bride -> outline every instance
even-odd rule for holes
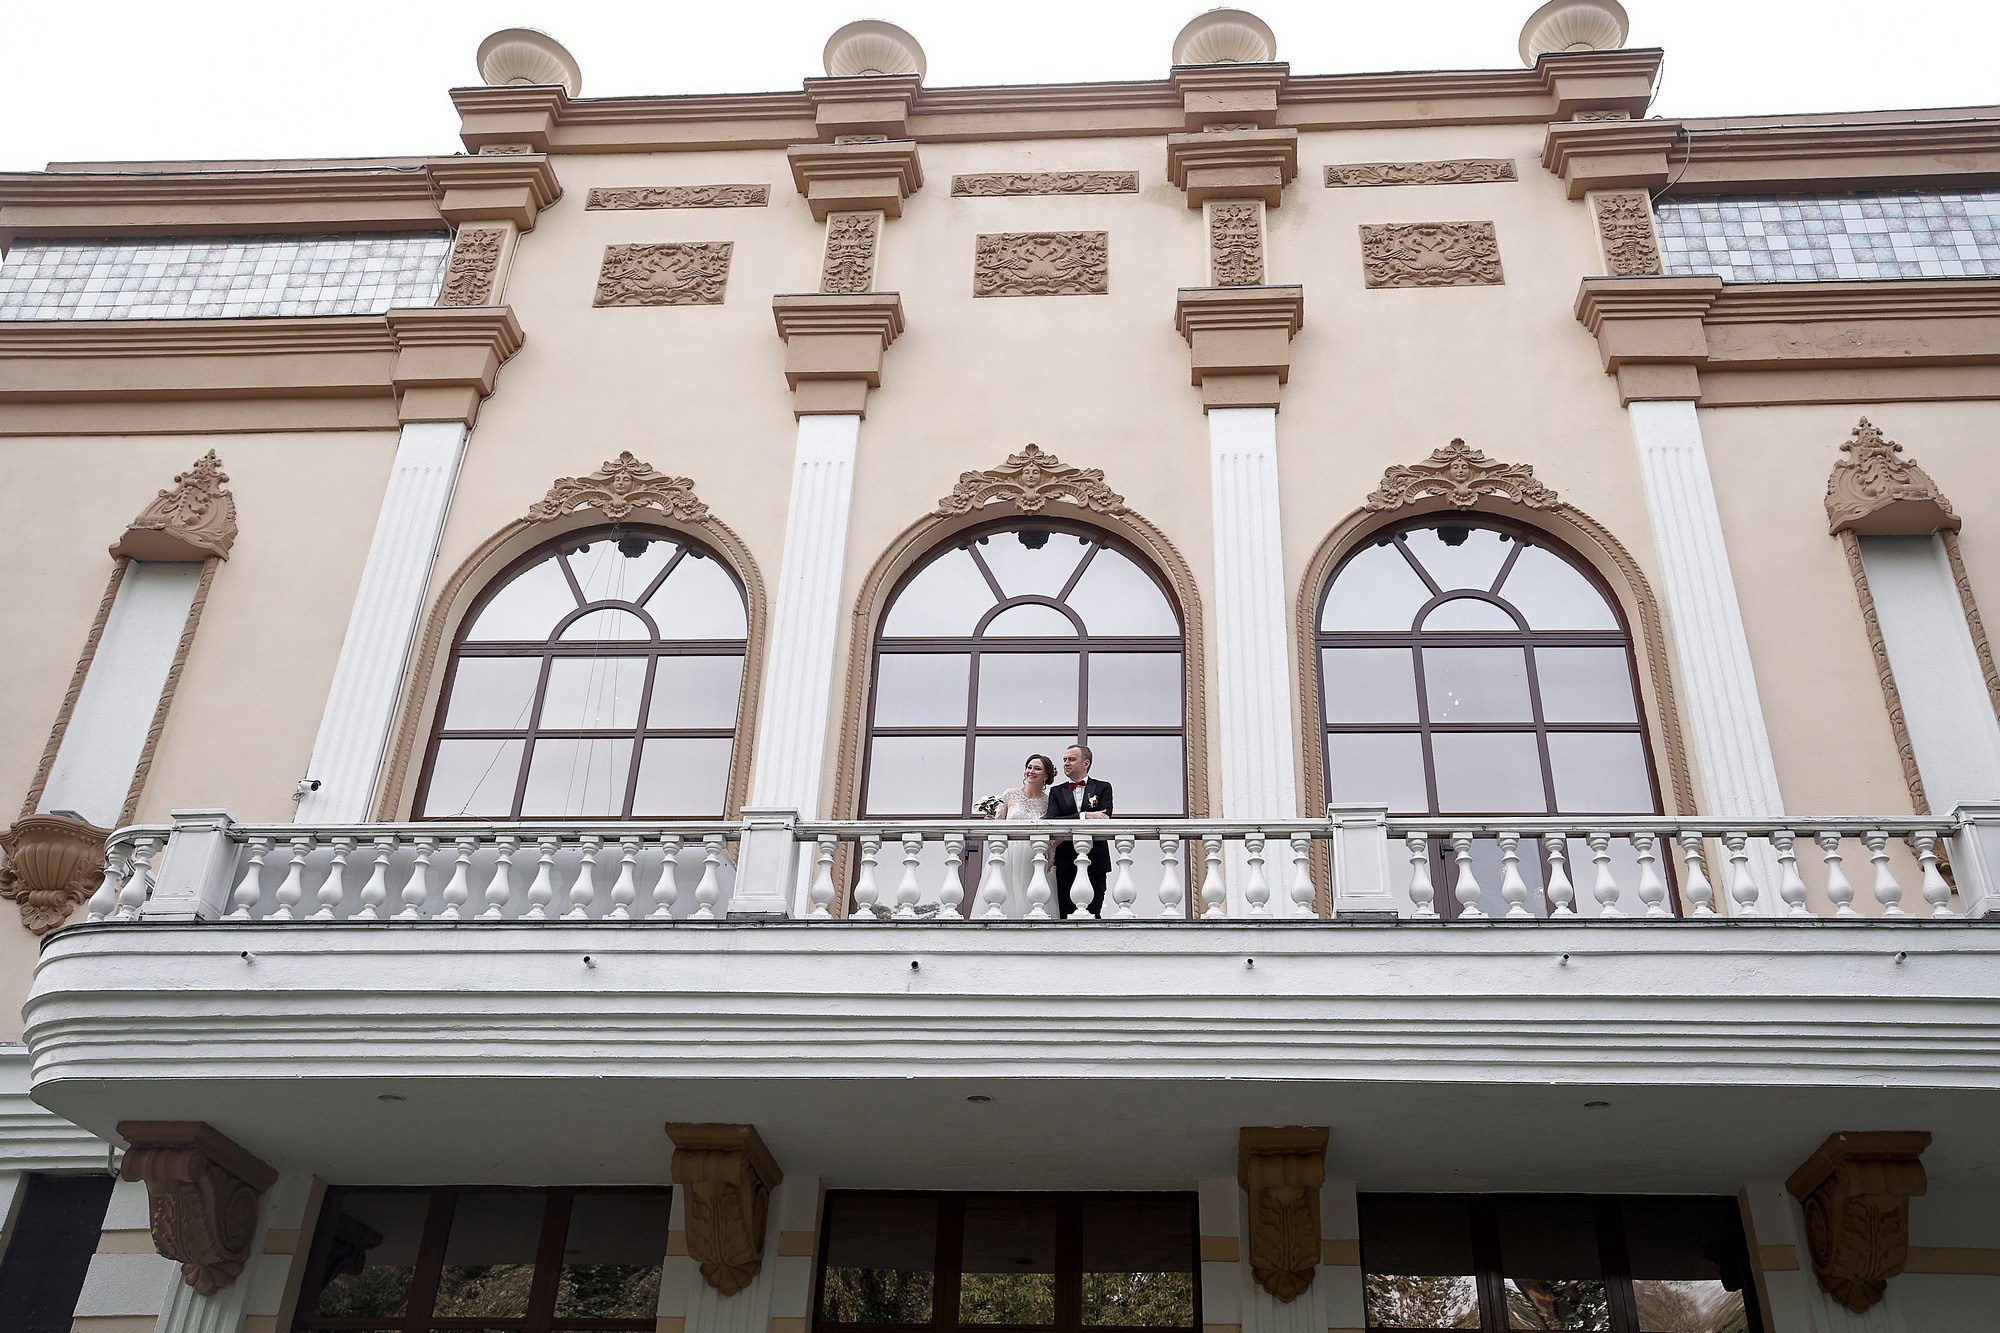
[[[1047,818],[1048,788],[1055,775],[1055,763],[1045,755],[1035,754],[1027,758],[1021,785],[1004,791],[988,818],[1009,821],[1039,821]],[[1004,875],[1006,894],[1003,909],[1007,918],[1017,920],[1024,918],[1028,910],[1027,890],[1033,871],[1031,844],[1026,837],[1009,838]],[[1051,916],[1055,915],[1053,868],[1047,868],[1051,899],[1046,909]],[[976,900],[967,916],[977,917],[984,911]]]

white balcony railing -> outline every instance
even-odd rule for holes
[[[88,906],[88,921],[351,922],[699,921],[746,915],[905,921],[1053,920],[1059,916],[1055,862],[1064,840],[1082,861],[1100,838],[1112,863],[1101,916],[1116,920],[1301,919],[1323,914],[1384,920],[1831,918],[1948,919],[2000,911],[2000,891],[1986,867],[2000,864],[2000,807],[1968,807],[1946,817],[1410,819],[1360,807],[1335,807],[1326,819],[1239,823],[1191,820],[1121,820],[1045,826],[967,822],[804,822],[777,811],[749,811],[741,822],[446,822],[337,826],[237,824],[222,812],[177,812],[174,824],[123,828],[108,841],[104,879]],[[1090,920],[1088,876],[1071,886],[1072,920]]]

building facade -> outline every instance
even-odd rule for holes
[[[1517,69],[1389,74],[1294,74],[1254,15],[1219,9],[1190,22],[1154,82],[933,88],[914,37],[881,22],[844,26],[799,92],[585,99],[569,53],[539,32],[496,32],[458,106],[464,154],[358,161],[67,164],[0,178],[0,503],[14,540],[0,794],[18,802],[0,869],[0,1082],[0,1322],[35,1333],[652,1330],[662,1333],[886,1333],[908,1327],[1273,1333],[1448,1328],[1797,1333],[1990,1328],[2000,1277],[1992,1120],[2000,1090],[2000,681],[1978,607],[2000,584],[1990,440],[2000,425],[2000,108],[1699,120],[1648,118],[1663,53],[1629,48],[1615,0],[1555,0],[1528,18]]]

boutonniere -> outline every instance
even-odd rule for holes
[[[1087,807],[1093,809],[1099,804],[1097,795],[1090,795],[1087,799]]]

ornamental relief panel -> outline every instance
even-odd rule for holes
[[[829,293],[865,293],[871,291],[882,215],[876,212],[833,213],[828,218],[821,287],[821,291]]]
[[[1467,159],[1423,162],[1385,162],[1330,165],[1325,168],[1325,185],[1330,188],[1351,187],[1509,182],[1518,180],[1516,165],[1511,159]]]
[[[1138,172],[1095,171],[1090,172],[1018,173],[991,173],[954,175],[951,194],[958,197],[1109,194],[1136,193],[1138,189]]]
[[[1598,194],[1594,196],[1594,211],[1609,274],[1616,276],[1641,276],[1662,274],[1663,268],[1655,231],[1649,195],[1644,190]]]
[[[1252,201],[1211,204],[1209,217],[1212,285],[1220,287],[1257,286],[1264,284],[1264,249],[1260,206]]]
[[[587,210],[641,210],[697,208],[761,207],[769,205],[769,186],[760,184],[718,184],[712,185],[595,188],[588,192],[586,206]]]
[[[491,303],[505,231],[497,228],[461,229],[451,254],[442,289],[437,301],[438,306],[479,306]]]
[[[716,304],[722,303],[733,247],[733,242],[707,242],[623,244],[606,246],[593,303],[599,307],[617,307]]]
[[[1108,232],[1093,231],[981,234],[976,238],[974,286],[975,297],[1108,294]]]
[[[1494,225],[1490,220],[1401,224],[1365,224],[1360,227],[1366,287],[1373,288],[1412,288],[1503,284],[1503,278]]]

